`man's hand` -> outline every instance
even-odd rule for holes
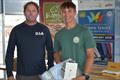
[[[15,80],[13,76],[10,76],[10,78],[9,76],[7,80]]]
[[[56,63],[56,64],[60,63],[60,60],[61,56],[59,51],[56,51],[54,54],[54,59]]]
[[[76,76],[78,77],[71,79],[74,80],[85,80],[85,76]]]

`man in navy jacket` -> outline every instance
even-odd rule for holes
[[[14,27],[11,32],[9,39],[6,55],[6,60],[5,58],[7,72],[8,80],[15,80],[13,76],[12,69],[13,65],[13,61],[15,45],[17,48],[17,69],[16,80],[40,80],[38,76],[39,75],[46,71],[45,56],[45,49],[47,50],[48,64],[48,68],[52,67],[53,65],[53,45],[50,33],[47,27],[39,23],[38,23],[36,19],[39,13],[39,8],[37,4],[33,2],[29,2],[25,4],[24,9],[24,13],[26,20],[22,23]]]

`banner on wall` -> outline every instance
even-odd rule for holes
[[[93,33],[94,37],[96,40],[97,48],[96,46],[95,53],[95,63],[100,64],[107,64],[107,61],[112,61],[114,57],[114,39],[115,41],[114,36],[115,38],[114,29],[115,29],[114,26],[115,12],[114,7],[115,9],[115,1],[113,0],[79,0],[78,3],[79,3],[78,6],[78,20],[79,24],[88,26]]]
[[[78,12],[78,18],[79,24],[88,26],[93,33],[94,37],[96,40],[97,47],[95,51],[95,62],[98,64],[107,64],[108,59],[110,61],[112,61],[113,52],[114,38],[114,10],[112,9],[100,9],[98,10],[83,10],[82,12],[82,10]]]
[[[99,10],[86,10],[80,11],[78,12],[78,16],[79,20],[78,18],[79,24],[89,26],[89,27],[92,31],[96,40],[99,41],[109,41],[107,40],[111,41],[114,40],[114,22],[113,24],[114,20],[114,11],[111,9],[103,9]]]
[[[78,3],[78,10],[89,10],[102,9],[113,9],[115,6],[115,1],[113,0],[79,0]]]
[[[51,33],[53,40],[54,38],[54,36],[56,32],[60,30],[60,29],[64,27],[63,21],[61,16],[60,15],[60,10],[59,12],[60,9],[59,8],[62,2],[67,1],[72,1],[70,0],[40,0],[40,21],[48,27]]]

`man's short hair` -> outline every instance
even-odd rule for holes
[[[60,7],[60,9],[70,8],[74,8],[76,11],[76,6],[73,2],[69,1],[65,2],[63,2]]]
[[[31,4],[35,6],[38,12],[39,12],[39,7],[37,3],[31,1],[31,2],[26,3],[24,6],[24,13],[25,11],[27,7],[27,6]]]

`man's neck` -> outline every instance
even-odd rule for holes
[[[67,26],[64,28],[68,29],[71,29],[75,27],[76,26],[76,22],[75,21],[73,22],[64,24]]]
[[[38,22],[36,21],[32,22],[28,21],[25,21],[26,24],[31,26],[36,24]]]

